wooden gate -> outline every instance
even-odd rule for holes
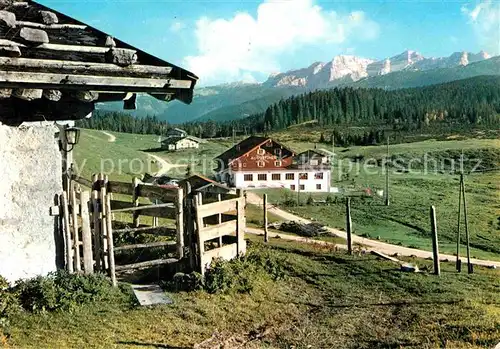
[[[234,198],[223,200],[218,195],[218,201],[203,204],[203,198],[201,194],[194,196],[194,204],[196,224],[196,231],[198,250],[200,272],[204,275],[205,270],[209,267],[213,259],[218,258],[229,260],[239,256],[246,252],[246,243],[244,239],[245,221],[245,203],[243,192],[239,191],[238,195]]]
[[[239,191],[237,195],[225,194],[206,194],[204,199],[201,193],[192,193],[190,188],[175,187],[169,188],[143,183],[136,179],[129,183],[108,180],[107,175],[94,175],[92,181],[73,175],[70,194],[64,193],[61,198],[62,206],[62,218],[65,223],[64,238],[66,246],[67,271],[91,273],[95,271],[107,272],[116,286],[116,272],[177,263],[179,269],[198,270],[203,274],[214,258],[232,259],[246,252],[246,244],[244,239],[245,221],[245,212],[243,192]],[[115,253],[129,250],[158,248],[163,247],[169,254],[169,258],[155,259],[120,265],[115,265]],[[131,232],[140,232],[146,234],[169,236],[174,240],[114,246],[114,237]],[[115,218],[123,214],[131,215],[128,225],[116,228],[120,220]],[[166,218],[175,222],[175,226],[163,224]],[[92,190],[82,191],[81,186],[87,187]],[[146,217],[151,217],[150,224],[146,224]],[[79,223],[82,231],[77,228]]]

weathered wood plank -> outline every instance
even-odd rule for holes
[[[211,264],[212,260],[217,258],[221,258],[225,260],[230,260],[238,256],[238,251],[237,244],[231,244],[227,245],[207,251],[202,254],[202,265],[206,268]]]
[[[80,273],[81,269],[80,247],[79,231],[78,216],[80,207],[77,205],[76,192],[76,186],[73,182],[73,185],[70,185],[71,190],[70,191],[70,203],[72,207],[71,214],[72,232],[72,236],[74,252],[74,257],[75,271]]]
[[[199,233],[201,236],[200,238],[202,242],[209,240],[217,238],[226,235],[235,234],[237,229],[237,220],[232,221],[224,222],[218,225],[215,225],[202,228]]]
[[[137,195],[143,197],[151,199],[157,199],[163,202],[174,202],[177,196],[177,189],[173,189],[152,185],[143,184],[139,184],[137,188]]]
[[[188,80],[162,79],[137,78],[113,76],[80,75],[66,74],[25,72],[0,70],[0,87],[25,87],[32,84],[39,88],[52,88],[75,89],[97,90],[104,89],[110,91],[142,91],[159,90],[173,88],[191,88],[192,82]]]
[[[184,207],[183,203],[184,199],[184,195],[183,188],[179,187],[177,192],[176,203],[175,201],[176,219],[176,228],[177,232],[176,236],[177,244],[177,257],[181,260],[184,256]]]
[[[232,199],[229,200],[201,205],[198,208],[198,212],[199,216],[203,218],[221,213],[223,213],[236,210],[236,206],[239,199]]]
[[[79,184],[80,184],[86,187],[91,188],[92,188],[92,181],[86,179],[82,177],[80,177],[76,175],[72,175],[72,177],[71,179]]]
[[[116,271],[123,271],[128,270],[141,269],[156,266],[170,264],[177,263],[179,260],[176,258],[171,258],[167,259],[160,259],[137,263],[125,265],[116,265]]]
[[[42,68],[44,72],[50,73],[71,74],[91,75],[95,74],[100,75],[118,76],[144,77],[148,78],[162,76],[168,77],[172,71],[172,67],[149,66],[143,65],[135,65],[126,68],[118,66],[114,64],[106,63],[96,63],[88,62],[70,61],[47,59],[40,59],[20,58],[14,59],[7,57],[0,57],[0,66],[5,70],[38,71]]]
[[[117,286],[116,272],[115,268],[114,247],[113,235],[112,222],[112,213],[110,203],[111,194],[106,194],[104,206],[105,206],[105,215],[107,236],[107,256],[109,267],[109,275],[111,278],[113,286]]]
[[[119,209],[112,210],[113,213],[122,212],[135,212],[137,215],[141,215],[155,217],[162,217],[175,219],[176,215],[175,208],[171,203],[163,203],[165,204],[149,205],[143,205],[127,207]]]
[[[128,245],[118,246],[114,248],[115,252],[126,250],[128,250],[146,248],[168,247],[173,247],[172,249],[173,251],[176,247],[176,241],[160,241],[156,242],[147,243],[139,244]]]
[[[63,224],[65,236],[65,243],[66,251],[65,249],[66,263],[66,268],[69,273],[74,273],[73,260],[73,248],[71,236],[70,224],[70,220],[69,216],[70,216],[68,204],[68,196],[67,192],[62,192],[60,201],[62,205],[63,217]]]
[[[41,23],[25,21],[23,20],[17,20],[16,22],[16,26],[23,27],[29,27],[43,29],[47,31],[48,30],[54,30],[67,29],[67,28],[84,30],[88,28],[86,25],[74,24],[49,24],[51,25]]]
[[[90,205],[90,191],[84,191],[80,193],[81,216],[82,232],[83,254],[83,260],[84,272],[88,274],[92,274],[94,270],[93,269],[93,262],[92,239],[92,235],[90,221],[89,205]]]
[[[127,228],[114,230],[114,234],[116,235],[117,234],[133,232],[142,232],[146,234],[158,235],[163,236],[176,236],[177,231],[175,228],[163,227],[140,227],[138,228]]]
[[[129,183],[120,182],[116,181],[109,181],[108,184],[108,191],[114,193],[118,194],[133,195],[134,190],[133,189],[132,185]]]

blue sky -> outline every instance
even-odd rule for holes
[[[500,5],[489,0],[477,2],[424,1],[335,1],[294,0],[228,1],[186,0],[182,1],[150,0],[90,1],[38,0],[43,4],[96,27],[120,39],[173,63],[191,70],[201,78],[200,85],[209,85],[223,82],[264,80],[270,73],[308,66],[315,61],[326,61],[339,54],[349,54],[376,59],[384,59],[408,49],[418,51],[425,56],[446,56],[456,51],[469,51],[476,52],[483,50],[495,55],[500,53]]]

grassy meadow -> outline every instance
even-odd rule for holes
[[[213,343],[245,344],[244,348],[381,348],[493,348],[500,337],[499,287],[497,270],[476,268],[474,275],[456,274],[453,263],[442,263],[442,274],[439,278],[428,273],[432,268],[431,261],[415,260],[424,273],[403,273],[390,261],[381,261],[370,255],[349,255],[324,247],[300,244],[273,239],[266,247],[256,241],[262,238],[249,236],[251,254],[261,255],[261,261],[272,261],[273,270],[258,268],[247,262],[235,262],[242,279],[224,291],[212,293],[202,290],[187,292],[169,292],[174,304],[151,307],[137,307],[134,303],[122,301],[95,303],[74,307],[71,312],[60,311],[35,313],[22,312],[12,317],[6,332],[5,346],[17,348],[70,348],[81,347],[104,348],[187,348],[211,338]]]
[[[406,246],[431,250],[429,210],[430,205],[436,206],[440,248],[443,252],[452,253],[456,252],[456,241],[459,177],[456,173],[450,173],[450,164],[443,159],[459,159],[463,152],[465,159],[482,159],[482,169],[500,167],[500,141],[495,133],[472,132],[466,135],[447,135],[421,140],[422,135],[408,136],[411,142],[390,145],[390,154],[393,159],[421,159],[426,154],[437,161],[437,168],[431,164],[427,169],[417,163],[410,172],[390,171],[390,206],[385,206],[382,198],[375,195],[370,198],[352,198],[352,216],[355,233],[368,237]],[[75,149],[77,165],[87,161],[82,174],[86,177],[98,171],[102,159],[136,159],[136,165],[141,162],[154,173],[157,169],[148,154],[154,154],[172,163],[191,164],[193,172],[210,175],[213,167],[210,160],[233,145],[232,140],[217,140],[201,144],[200,149],[175,152],[158,151],[158,136],[112,133],[117,137],[115,142],[109,142],[109,137],[100,131],[83,130],[81,142]],[[468,206],[468,217],[473,257],[500,260],[500,171],[483,172],[465,175]],[[378,190],[383,190],[385,185],[385,173],[381,163],[386,153],[386,145],[335,148],[336,158],[332,173],[332,186],[353,192],[360,192],[368,188],[374,193]],[[304,205],[309,195],[301,192],[301,205],[287,208],[297,214],[337,228],[345,227],[345,211],[343,198],[338,195],[332,205]],[[293,127],[288,130],[270,135],[298,152],[315,147],[322,130],[311,128],[300,129]],[[258,190],[257,193],[267,192],[272,203],[282,203],[287,199],[296,199],[296,193],[283,189]],[[111,178],[128,181],[136,174],[130,169],[119,173],[110,173]],[[258,226],[261,218],[258,208],[249,208],[249,221]],[[181,178],[185,175],[186,167],[178,167],[169,172],[172,176]],[[327,194],[312,194],[315,200],[324,200]],[[317,144],[318,148],[331,149],[328,145]],[[462,220],[462,242],[466,241]],[[362,159],[357,162],[352,161],[356,157]],[[466,171],[471,169],[470,164],[466,165]],[[462,244],[462,255],[466,251]]]

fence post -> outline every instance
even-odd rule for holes
[[[461,240],[460,233],[460,225],[461,215],[462,195],[463,175],[463,173],[460,174],[459,196],[458,214],[457,231],[457,236],[456,257],[456,270],[461,273],[461,268],[460,249],[460,238]]]
[[[100,174],[100,178],[103,184],[100,191],[100,200],[101,222],[100,220],[101,226],[101,236],[100,234],[99,239],[102,245],[101,256],[102,264],[104,269],[107,270],[109,266],[107,256],[108,252],[107,233],[106,212],[105,207],[107,190],[105,185],[106,181],[106,177],[102,174]]]
[[[74,259],[75,271],[80,273],[81,269],[80,248],[79,230],[78,221],[78,208],[76,196],[76,183],[70,181],[70,185],[71,189],[70,194],[70,201],[72,209],[71,213],[71,217],[73,230],[73,234],[72,239],[73,237]]]
[[[112,227],[112,222],[111,201],[110,194],[106,194],[104,198],[104,207],[103,214],[105,214],[105,218],[107,234],[106,233],[107,241],[107,260],[109,264],[109,275],[111,278],[113,286],[117,286],[116,274],[115,270],[114,249]]]
[[[73,248],[71,239],[71,235],[69,217],[68,199],[68,195],[65,190],[61,195],[61,199],[63,215],[63,223],[65,235],[66,253],[66,267],[69,273],[74,273],[73,262]]]
[[[176,215],[177,249],[177,255],[180,260],[184,257],[184,216],[183,207],[184,191],[180,186],[178,189],[175,206],[176,208]]]
[[[86,191],[82,191],[80,195],[81,214],[82,228],[83,259],[84,271],[87,274],[93,274],[93,263],[92,240],[92,236],[90,224],[89,206],[90,198],[90,192]]]
[[[139,178],[134,177],[132,182],[133,190],[133,206],[139,206],[138,186],[140,182]],[[133,226],[137,228],[138,226],[139,228],[139,216],[138,212],[133,212]]]
[[[466,241],[467,255],[468,273],[471,274],[473,273],[473,267],[471,263],[470,256],[470,238],[468,226],[468,220],[467,207],[465,189],[465,184],[463,180],[462,182],[462,193],[463,201],[464,221],[465,225]]]
[[[219,248],[223,246],[222,236],[219,236],[218,241],[218,246]],[[220,225],[222,222],[222,214],[219,213],[218,215],[218,219],[217,223]],[[217,193],[217,198],[218,202],[221,202],[222,200],[220,192],[218,195]]]
[[[268,224],[267,205],[267,194],[264,194],[263,197],[263,219],[264,237],[264,242],[269,242],[268,231]]]
[[[346,197],[346,227],[347,237],[348,253],[352,255],[352,223],[350,207],[350,197]]]
[[[239,197],[237,204],[237,229],[236,233],[237,239],[237,256],[245,252],[244,249],[245,239],[244,241],[245,219],[245,208],[243,191],[239,188],[237,193]]]
[[[94,189],[91,194],[92,204],[92,217],[94,229],[93,237],[94,245],[94,257],[96,269],[98,271],[102,270],[101,257],[100,259],[101,253],[101,248],[102,248],[100,239],[101,233],[100,213],[99,196],[99,191],[97,190],[97,186],[94,186]],[[98,182],[96,180],[95,184]]]
[[[194,207],[196,223],[196,228],[195,230],[197,237],[198,252],[199,256],[200,272],[203,276],[205,274],[204,257],[203,259],[204,251],[204,242],[201,234],[201,230],[203,227],[203,218],[199,216],[200,196],[195,194],[194,199]]]
[[[196,268],[196,243],[194,239],[194,221],[195,217],[193,216],[194,212],[193,202],[191,195],[191,185],[188,181],[185,183],[184,208],[184,213],[185,235],[185,243],[189,248],[189,266],[192,271]]]
[[[434,274],[439,276],[440,274],[440,268],[439,251],[438,242],[437,227],[436,216],[435,207],[431,205],[430,210],[430,214],[432,233],[433,256],[434,272]]]

